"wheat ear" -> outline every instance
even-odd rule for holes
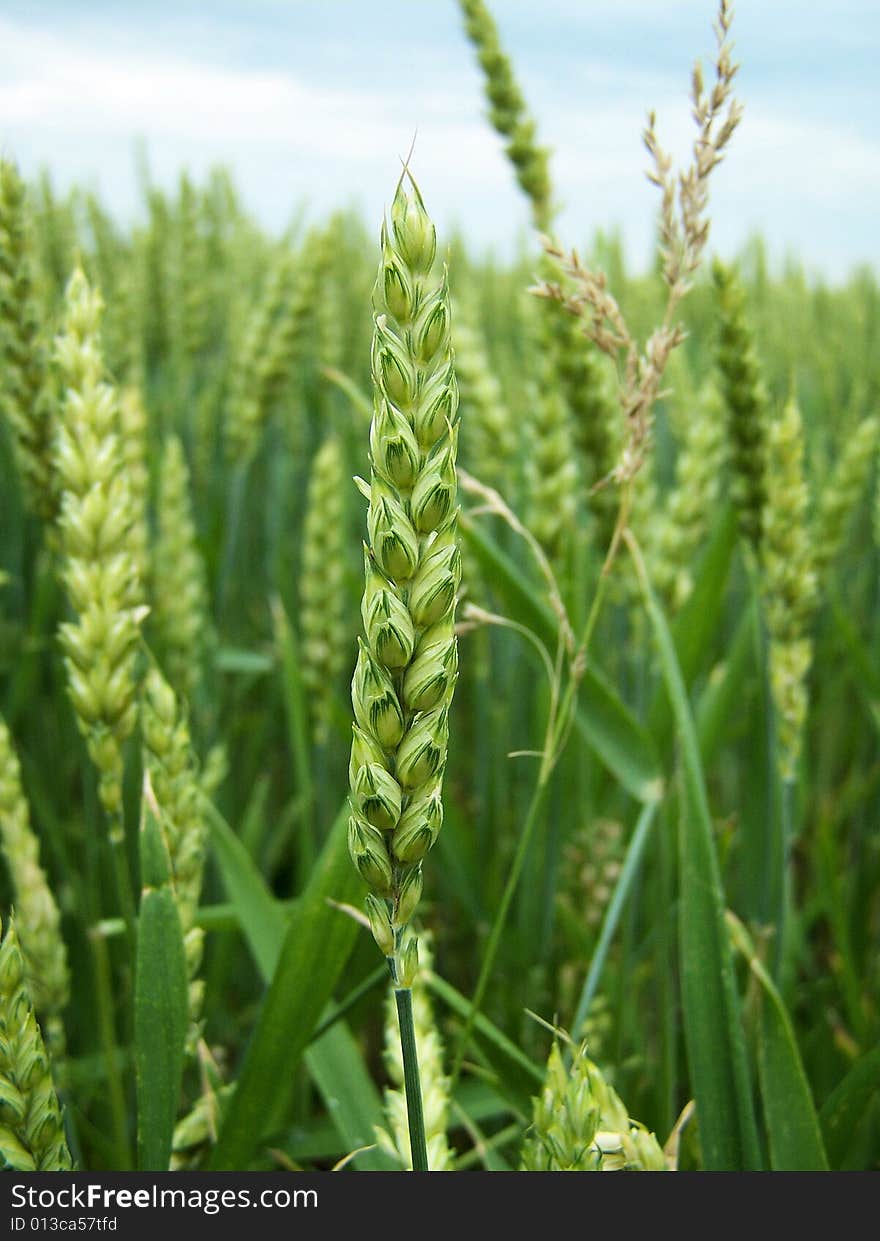
[[[364,632],[351,689],[355,721],[350,767],[351,807],[349,846],[352,859],[370,889],[366,904],[373,933],[392,970],[401,1022],[414,1168],[425,1169],[427,1161],[412,1016],[410,987],[417,968],[417,942],[405,933],[422,891],[421,861],[436,840],[442,821],[441,785],[447,756],[448,712],[457,674],[457,642],[454,630],[454,606],[460,578],[456,496],[457,392],[450,335],[450,309],[446,275],[432,280],[436,235],[414,182],[408,194],[401,178],[382,237],[382,256],[375,293],[375,323],[372,353],[374,412],[370,434],[371,482],[362,486],[369,497],[365,554],[366,586],[362,606]]]

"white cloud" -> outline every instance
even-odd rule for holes
[[[15,155],[30,174],[44,162],[66,182],[97,182],[117,212],[132,214],[137,196],[132,155],[133,138],[144,137],[156,177],[169,183],[184,164],[200,176],[211,163],[224,162],[236,173],[246,200],[272,228],[281,225],[300,201],[307,198],[316,212],[356,197],[375,220],[386,203],[392,178],[417,129],[416,168],[439,222],[457,219],[476,240],[510,249],[526,224],[527,212],[485,113],[478,72],[471,61],[450,56],[426,64],[421,90],[394,88],[393,77],[320,72],[305,60],[299,72],[206,63],[196,46],[170,55],[152,46],[96,45],[0,19],[0,149]],[[679,159],[686,156],[692,133],[685,82],[624,64],[578,62],[576,79],[533,83],[541,131],[553,143],[558,196],[566,206],[560,229],[572,242],[582,243],[597,226],[619,224],[637,259],[647,258],[658,199],[643,177],[647,159],[640,140],[648,105],[657,107],[661,139]],[[759,226],[776,246],[805,246],[813,259],[843,267],[859,255],[851,238],[831,238],[835,217],[867,218],[880,190],[880,144],[830,122],[815,124],[762,107],[760,97],[749,99],[745,120],[713,188],[713,236],[728,248],[741,243],[748,231]],[[873,227],[863,222],[854,233],[876,251]]]

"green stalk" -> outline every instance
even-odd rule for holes
[[[464,1030],[459,1039],[451,1073],[451,1091],[455,1087],[473,1029],[474,1021],[482,1003],[520,876],[536,830],[549,786],[551,776],[569,734],[569,724],[576,707],[579,676],[571,675],[564,692],[549,721],[539,773],[499,907],[493,923]],[[600,615],[606,592],[610,566],[610,552],[600,576],[576,657],[574,662],[585,669],[587,653]]]
[[[599,937],[581,993],[571,1027],[575,1039],[586,1020],[590,1005],[596,994],[612,941],[618,927],[623,910],[640,866],[646,843],[651,831],[659,803],[653,802],[643,807],[627,851],[623,866],[611,900],[605,913]]]
[[[387,979],[387,973],[384,965],[380,965],[355,987],[337,1004],[333,1007],[316,1027],[311,1037],[311,1043],[315,1042],[338,1022],[346,1017],[349,1012],[369,993]]]
[[[105,1067],[112,1127],[116,1166],[120,1170],[130,1169],[132,1165],[130,1152],[126,1101],[119,1070],[120,1060],[116,1037],[113,1009],[113,988],[108,951],[106,941],[100,933],[94,933],[88,937],[93,957],[99,1032]]]
[[[125,928],[126,938],[133,962],[136,942],[136,924],[137,914],[126,844],[124,824],[121,813],[118,820],[111,824],[108,834],[120,912]]]
[[[228,603],[235,558],[237,552],[244,504],[249,462],[247,461],[236,466],[232,474],[228,492],[228,501],[225,514],[225,533],[216,594],[216,607],[218,628],[222,628]]]
[[[633,560],[660,659],[660,667],[676,723],[681,756],[681,814],[679,844],[679,938],[683,1022],[692,1082],[698,1109],[704,1165],[709,1170],[754,1170],[762,1167],[750,1077],[725,910],[725,900],[697,737],[688,696],[669,628],[650,585],[639,545],[629,531],[623,534]]]
[[[543,766],[535,787],[499,907],[497,911],[481,966],[480,972],[463,1031],[458,1042],[452,1069],[450,1091],[455,1088],[477,1015],[480,1010],[512,902],[519,880],[523,865],[532,841],[549,784],[549,774]]]
[[[428,1171],[428,1162],[419,1068],[414,1026],[411,988],[394,987],[399,1022],[404,1071],[404,1080],[413,1171]]]
[[[779,983],[790,955],[792,892],[792,882],[790,858],[794,834],[794,805],[796,786],[793,779],[781,779],[779,827],[780,874],[776,895],[776,933],[773,977]]]

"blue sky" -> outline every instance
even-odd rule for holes
[[[508,254],[527,233],[528,215],[495,136],[485,120],[481,79],[454,0],[269,0],[157,3],[0,0],[0,149],[30,173],[47,164],[60,185],[81,182],[99,189],[117,216],[130,220],[138,210],[134,139],[144,139],[155,179],[170,186],[183,165],[199,176],[218,161],[231,167],[247,204],[269,228],[280,230],[304,201],[313,216],[352,202],[377,223],[415,132],[414,170],[441,229],[459,225],[475,243]],[[880,86],[880,4],[872,0],[740,0],[733,23],[745,120],[712,187],[713,246],[729,255],[756,229],[764,234],[777,261],[794,252],[814,271],[838,280],[860,261],[880,267]],[[683,155],[691,134],[687,92],[693,58],[712,56],[713,0],[495,0],[493,11],[544,140],[552,147],[562,238],[581,245],[598,228],[620,227],[633,263],[641,266],[649,256],[657,198],[644,178],[645,158],[640,136],[648,107],[658,112],[661,141]]]

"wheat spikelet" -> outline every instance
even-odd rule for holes
[[[177,260],[174,267],[176,287],[172,301],[176,321],[175,332],[176,347],[186,363],[190,363],[199,356],[207,343],[208,321],[208,259],[206,239],[203,231],[200,198],[186,173],[180,177],[175,244]]]
[[[554,344],[554,368],[570,414],[573,444],[578,456],[589,498],[589,505],[597,524],[597,543],[600,549],[607,548],[612,536],[617,512],[617,495],[614,487],[608,485],[620,453],[620,437],[615,400],[595,347],[585,336],[577,319],[558,306],[549,303],[547,310],[552,315],[549,328]]]
[[[500,384],[494,372],[474,309],[456,302],[453,307],[455,318],[454,341],[457,379],[459,384],[460,404],[467,433],[461,449],[467,452],[468,467],[481,481],[505,494],[510,494],[511,472],[517,449],[514,423],[506,406]]]
[[[761,581],[769,640],[769,660],[771,687],[777,713],[777,735],[781,773],[785,780],[794,779],[808,706],[806,679],[813,653],[809,630],[816,602],[816,578],[807,520],[808,493],[803,470],[803,427],[797,404],[792,396],[769,429],[767,459],[767,487],[762,536]]]
[[[647,529],[648,538],[645,545],[650,558],[653,583],[675,610],[685,602],[693,588],[692,561],[707,533],[720,491],[720,478],[723,465],[725,444],[722,401],[714,385],[705,384],[683,424],[683,438],[676,468],[676,484],[666,500],[665,510]]]
[[[129,386],[120,391],[119,402],[120,454],[129,489],[131,505],[131,523],[128,539],[128,548],[134,562],[138,580],[144,584],[149,578],[149,538],[148,515],[150,482],[148,464],[148,419],[140,389]]]
[[[51,1074],[49,1061],[25,983],[25,972],[14,921],[10,918],[0,948],[0,1156],[9,1168],[20,1171],[70,1171],[72,1167],[60,1109]]]
[[[343,667],[345,646],[344,593],[344,469],[339,441],[331,436],[321,446],[314,458],[309,479],[303,530],[302,563],[300,581],[301,652],[303,681],[309,696],[309,706],[316,743],[323,744],[327,740],[335,689]]]
[[[450,1081],[443,1068],[444,1051],[442,1039],[435,1021],[427,986],[420,974],[412,987],[413,1017],[423,1100],[425,1130],[429,1171],[452,1171],[454,1166],[454,1158],[446,1136],[450,1106]],[[385,1063],[394,1088],[386,1090],[384,1099],[388,1128],[377,1128],[376,1134],[380,1147],[400,1163],[404,1169],[412,1170],[412,1161],[404,1084],[404,1067],[399,1029],[399,1021],[393,988],[389,988],[386,1000],[385,1025]],[[423,968],[429,969],[433,966],[430,948],[423,935],[421,955]]]
[[[535,227],[546,232],[552,217],[551,188],[548,164],[549,151],[537,144],[535,122],[529,117],[524,99],[516,82],[509,59],[503,52],[494,20],[482,0],[460,0],[467,34],[474,46],[485,76],[485,90],[490,103],[490,121],[498,133],[507,140],[505,150],[514,167],[518,183],[530,201]]]
[[[13,165],[0,159],[0,410],[10,426],[16,459],[27,504],[39,516],[51,522],[57,507],[57,494],[53,474],[51,445],[54,432],[53,406],[48,384],[48,367],[44,343],[41,337],[41,317],[34,289],[33,250],[28,221],[25,187]]]
[[[144,743],[144,767],[149,776],[170,861],[172,885],[179,913],[190,980],[190,1016],[193,1027],[189,1046],[194,1046],[198,1033],[198,1021],[202,1004],[204,985],[196,976],[201,961],[204,933],[195,923],[203,876],[207,829],[202,807],[203,795],[186,718],[173,691],[154,665],[145,676],[140,728]]]
[[[861,421],[855,431],[846,438],[841,454],[820,496],[814,526],[814,564],[817,575],[820,579],[828,573],[842,551],[847,524],[858,504],[874,462],[880,437],[880,417],[870,417]]]
[[[618,1095],[608,1084],[597,1066],[588,1057],[585,1043],[572,1049],[571,1065],[567,1066],[558,1042],[554,1041],[547,1064],[547,1076],[541,1095],[534,1099],[533,1123],[522,1152],[522,1171],[666,1171],[667,1165],[663,1152],[654,1136],[638,1123],[631,1121]]]
[[[137,238],[135,261],[138,266],[139,282],[138,299],[141,311],[145,361],[148,368],[158,367],[170,351],[172,336],[172,276],[168,242],[172,234],[170,206],[164,194],[154,187],[148,194],[149,225]]]
[[[69,281],[64,328],[56,343],[56,359],[66,387],[55,451],[56,468],[62,493],[59,526],[65,586],[78,619],[62,624],[60,634],[68,677],[68,689],[82,731],[99,772],[102,804],[116,823],[122,808],[122,744],[132,731],[136,716],[136,648],[145,611],[131,538],[135,517],[128,480],[122,469],[118,405],[115,391],[104,379],[99,334],[102,305],[99,294],[91,289],[81,269],[77,269]]]
[[[313,319],[319,286],[329,260],[328,242],[314,231],[306,238],[298,266],[289,254],[283,254],[270,273],[263,295],[249,323],[235,375],[226,422],[227,455],[231,461],[247,462],[257,450],[261,436],[273,407],[299,359],[306,327]]]
[[[190,479],[182,443],[173,435],[166,440],[162,452],[158,485],[157,532],[152,554],[151,598],[153,605],[153,616],[163,655],[163,662],[170,680],[178,693],[189,697],[201,680],[205,650],[211,639],[205,567],[199,550],[190,494]]]
[[[455,598],[460,576],[456,498],[457,391],[452,356],[449,301],[445,273],[439,284],[430,277],[436,250],[435,231],[416,188],[408,195],[400,182],[392,205],[390,226],[383,226],[372,360],[375,408],[370,434],[369,546],[365,548],[366,586],[362,607],[365,629],[352,685],[355,725],[350,767],[352,815],[348,840],[352,859],[371,890],[368,905],[373,933],[386,956],[395,959],[396,982],[408,987],[415,969],[415,944],[400,958],[403,934],[421,893],[421,861],[435,841],[442,822],[441,784],[446,760],[449,706],[457,674],[457,646],[453,625]]]
[[[41,866],[39,841],[31,825],[29,810],[22,786],[20,766],[6,723],[0,718],[0,844],[12,882],[18,921],[22,934],[26,983],[35,1007],[47,1030],[49,1041],[56,1053],[63,1048],[63,1029],[59,1018],[69,999],[70,983],[66,948],[61,935],[59,910],[45,873]]]
[[[733,493],[742,533],[756,550],[760,543],[767,490],[767,396],[746,314],[744,291],[734,270],[716,261],[712,269],[718,295],[720,320],[717,361],[728,412],[728,432],[731,468],[734,482]]]
[[[544,366],[543,376],[533,388],[532,414],[526,428],[528,452],[528,515],[527,524],[552,560],[560,560],[567,549],[577,508],[577,476],[568,410],[561,396],[552,383],[550,366]]]

